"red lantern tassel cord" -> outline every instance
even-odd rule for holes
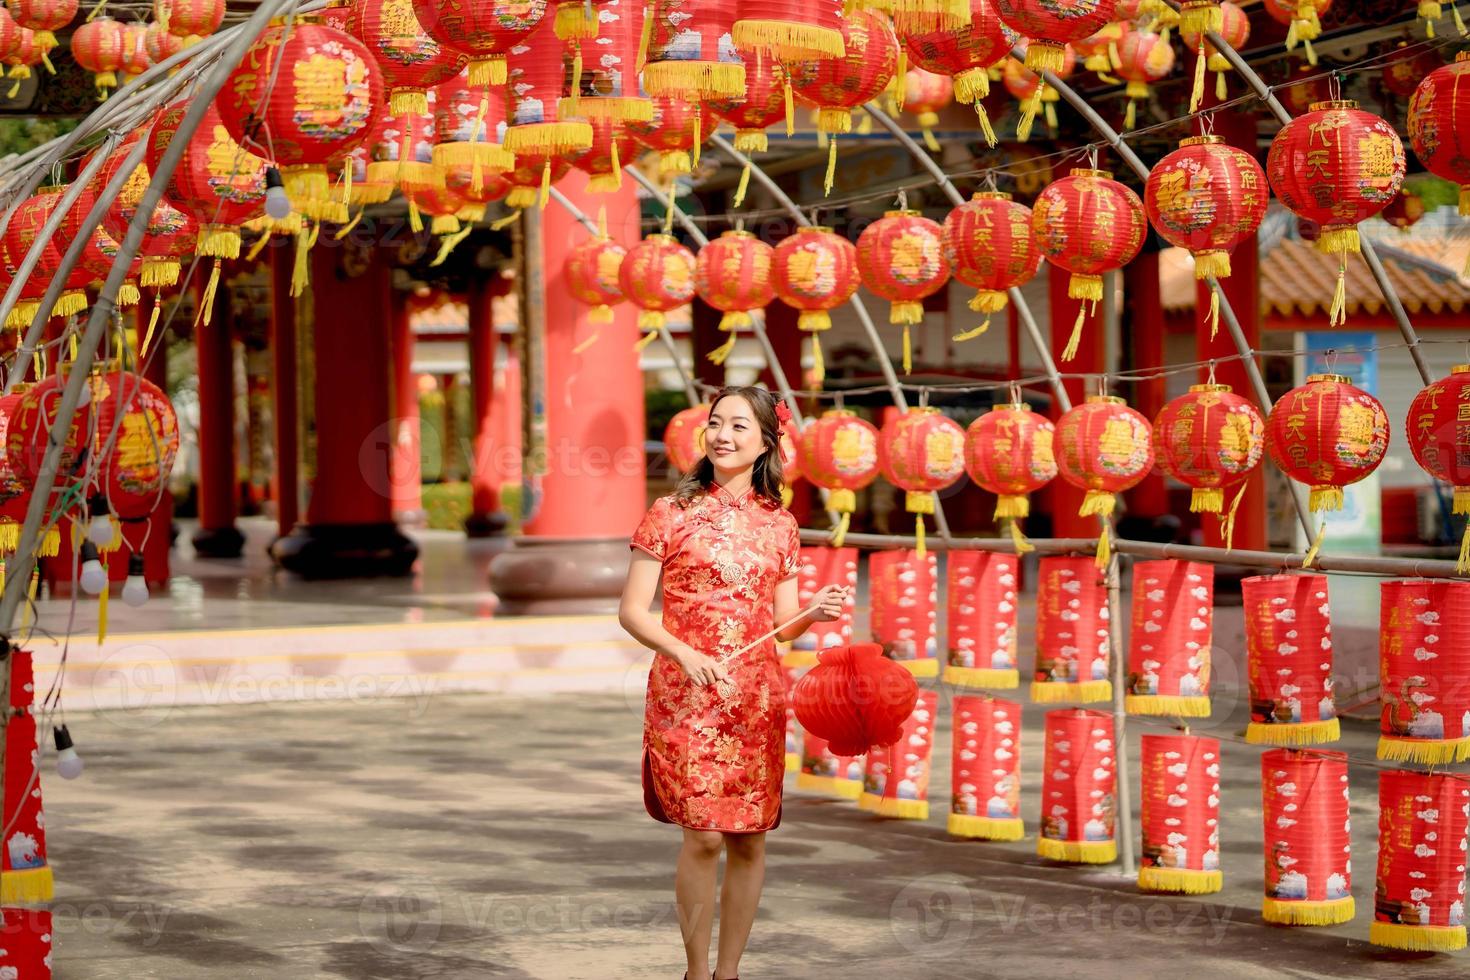
[[[951,807],[947,822],[947,830],[952,836],[1004,841],[1020,840],[1025,836],[1020,807],[1021,706],[1017,703],[989,696],[958,695],[953,699]]]
[[[1143,891],[1201,894],[1219,892],[1224,885],[1220,865],[1220,753],[1218,740],[1187,735],[1144,734],[1141,740],[1141,818],[1142,842],[1138,884]]]

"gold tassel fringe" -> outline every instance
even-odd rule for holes
[[[1043,837],[1038,839],[1037,853],[1041,857],[1060,862],[1095,864],[1108,864],[1117,861],[1116,841],[1059,841]]]
[[[862,794],[863,780],[820,776],[803,772],[798,774],[796,783],[797,789],[820,793],[844,799],[858,800]]]
[[[1262,918],[1269,923],[1284,925],[1319,926],[1341,924],[1352,921],[1356,914],[1355,901],[1351,895],[1340,899],[1324,901],[1290,901],[1264,897],[1262,904]]]
[[[1149,867],[1140,867],[1138,875],[1138,886],[1142,891],[1193,894],[1206,894],[1218,892],[1223,888],[1223,873],[1219,870],[1199,870]]]
[[[1294,746],[1338,742],[1341,733],[1339,719],[1333,718],[1315,722],[1293,723],[1249,722],[1244,738],[1248,743],[1265,745]]]
[[[1144,695],[1126,694],[1125,699],[1125,711],[1130,714],[1149,716],[1168,716],[1186,718],[1208,718],[1212,712],[1209,697],[1168,695]]]
[[[958,837],[999,841],[1012,841],[1023,840],[1025,833],[1023,820],[1019,818],[995,818],[952,813],[948,815],[947,830],[950,835]]]
[[[1112,685],[1108,679],[1077,682],[1033,681],[1029,692],[1031,701],[1037,703],[1059,703],[1063,702],[1092,703],[1112,700]]]
[[[1430,951],[1441,952],[1465,949],[1467,944],[1467,931],[1465,926],[1420,926],[1374,921],[1370,925],[1369,942],[1374,945],[1414,951]]]
[[[845,54],[844,40],[839,30],[784,20],[740,19],[735,22],[731,34],[735,46],[742,51],[761,52],[784,62],[843,58]]]
[[[743,99],[746,83],[744,63],[738,62],[697,61],[660,61],[645,64],[642,75],[644,89],[650,96],[665,96],[677,98],[697,98],[703,100],[728,99]]]
[[[996,520],[1024,518],[1029,516],[1029,496],[1015,494],[1000,494],[997,499],[997,504],[993,516]]]
[[[1224,506],[1224,489],[1217,487],[1197,487],[1192,490],[1190,509],[1190,513],[1220,513]]]
[[[7,905],[50,902],[54,897],[54,879],[51,867],[47,865],[42,867],[0,872],[0,901]]]
[[[1412,762],[1427,765],[1437,765],[1463,762],[1470,758],[1470,736],[1453,739],[1415,739],[1393,736],[1380,736],[1377,746],[1377,759],[1398,762]]]
[[[959,687],[973,689],[1015,689],[1019,687],[1019,671],[1015,668],[973,668],[951,665],[944,667],[942,678],[945,683]]]

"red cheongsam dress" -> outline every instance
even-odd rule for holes
[[[701,686],[690,681],[676,662],[662,655],[654,658],[647,689],[642,769],[645,806],[654,819],[693,829],[736,833],[768,831],[779,824],[785,761],[785,689],[774,640],[769,640],[724,664],[738,690],[731,698],[722,698],[717,685]],[[799,548],[798,524],[789,512],[749,490],[737,500],[717,484],[683,508],[672,494],[656,500],[631,539],[631,545],[662,561],[663,628],[698,652],[717,658],[741,649],[773,628],[776,583],[796,574]]]

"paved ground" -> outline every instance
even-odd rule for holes
[[[678,978],[683,970],[670,892],[676,832],[645,817],[636,781],[641,706],[637,695],[589,694],[534,698],[448,694],[419,699],[292,703],[81,714],[68,719],[89,766],[81,781],[46,781],[48,829],[56,879],[58,980],[247,980],[251,978]],[[1376,802],[1374,773],[1361,765],[1352,774],[1357,921],[1334,929],[1290,929],[1262,925],[1258,749],[1227,744],[1223,822],[1226,891],[1201,898],[1146,898],[1114,870],[1059,867],[1034,856],[1034,838],[1013,845],[951,841],[944,832],[941,801],[929,823],[878,820],[846,804],[788,793],[783,826],[772,835],[767,894],[742,974],[749,980],[842,975],[846,978],[1140,977],[1168,969],[1190,977],[1440,978],[1466,975],[1467,957],[1398,954],[1369,947]],[[1032,832],[1040,766],[1040,708],[1027,707],[1023,758],[1024,792]],[[941,725],[933,799],[947,799],[949,737]],[[1373,732],[1350,724],[1345,743],[1355,757],[1371,757]],[[1215,728],[1225,734],[1243,723],[1228,715]]]

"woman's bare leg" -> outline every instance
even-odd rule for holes
[[[720,925],[718,951],[714,977],[718,980],[737,977],[740,959],[745,949],[757,910],[762,889],[765,866],[765,833],[725,835],[727,859],[720,901]]]
[[[685,948],[690,980],[705,980],[709,972],[709,952],[713,925],[719,857],[723,842],[723,835],[713,831],[698,831],[686,828],[676,870],[675,892],[681,932]]]

